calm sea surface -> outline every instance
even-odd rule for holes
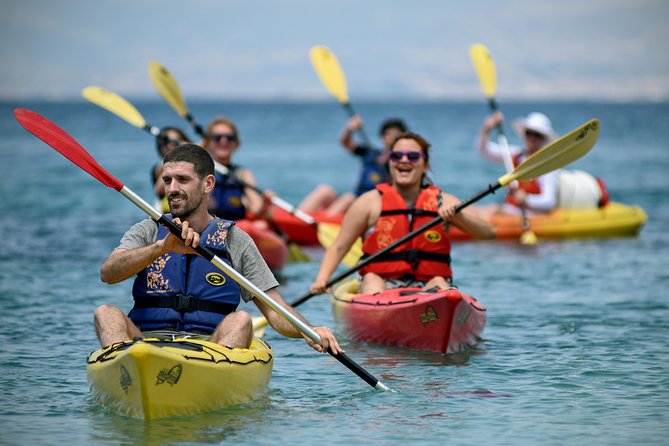
[[[84,101],[68,103],[0,103],[0,189],[2,193],[0,271],[0,444],[386,444],[580,444],[595,445],[668,444],[669,430],[669,205],[669,104],[603,104],[581,103],[501,104],[510,119],[538,109],[550,115],[560,135],[595,117],[601,120],[602,132],[596,148],[573,166],[603,177],[614,200],[643,206],[650,218],[636,239],[545,241],[532,248],[494,241],[455,245],[454,266],[457,284],[488,307],[488,323],[484,341],[475,352],[443,356],[348,341],[343,333],[338,333],[350,356],[398,392],[377,393],[329,356],[316,354],[300,340],[289,340],[269,330],[266,337],[277,355],[269,392],[249,404],[195,417],[146,422],[107,413],[91,400],[85,372],[85,357],[98,346],[91,321],[94,307],[106,302],[130,309],[130,281],[112,286],[100,283],[97,270],[127,228],[145,215],[115,191],[106,188],[20,127],[11,113],[15,107],[27,107],[53,120],[82,144],[103,166],[138,194],[152,200],[148,171],[157,158],[152,137]],[[202,123],[222,113],[236,120],[243,142],[236,161],[251,168],[262,185],[289,201],[296,202],[321,181],[331,184],[341,192],[354,188],[358,163],[338,146],[337,137],[347,117],[336,103],[190,103],[191,113]],[[501,167],[487,163],[472,148],[474,135],[487,112],[484,103],[362,103],[354,104],[366,121],[368,134],[374,138],[381,119],[398,115],[433,143],[433,176],[437,184],[464,200],[501,176]],[[288,302],[305,293],[315,275],[322,252],[311,249],[312,262],[286,266],[281,293]],[[186,125],[162,102],[134,103],[151,125]],[[321,295],[298,308],[313,323],[335,326],[328,299]],[[485,199],[486,204],[501,200],[499,195]]]

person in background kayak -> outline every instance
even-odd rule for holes
[[[101,266],[100,275],[103,282],[111,284],[136,276],[132,290],[134,306],[128,315],[115,306],[101,305],[95,310],[94,321],[100,343],[104,347],[159,331],[163,334],[197,334],[211,336],[210,341],[229,347],[249,348],[253,335],[252,320],[248,313],[236,309],[241,300],[254,302],[273,328],[287,337],[301,337],[301,333],[268,306],[244,290],[232,279],[198,254],[192,249],[201,244],[209,249],[298,318],[302,319],[300,315],[286,304],[277,290],[278,284],[249,236],[235,226],[234,222],[213,217],[208,210],[208,199],[215,186],[214,166],[211,156],[199,146],[192,144],[183,144],[164,157],[163,179],[174,222],[181,226],[184,242],[151,219],[142,220],[125,233],[119,245]],[[342,350],[328,327],[315,327],[323,343],[321,347],[305,337],[308,344],[318,351],[325,351],[329,348],[336,354]]]
[[[453,225],[477,238],[492,238],[496,235],[493,227],[467,210],[456,213],[455,208],[459,201],[455,196],[443,192],[429,181],[427,174],[429,167],[429,143],[416,133],[404,133],[399,135],[391,145],[388,154],[390,183],[382,183],[357,198],[346,213],[339,233],[333,244],[326,250],[317,276],[310,288],[311,292],[320,293],[326,291],[326,284],[339,263],[358,237],[363,236],[363,251],[367,256],[376,253],[417,228],[439,216],[444,220],[444,224],[437,225],[414,237],[398,248],[378,258],[361,269],[362,283],[361,292],[366,294],[381,292],[388,288],[413,287],[449,289],[452,282],[452,273],[450,265],[450,242],[448,236],[448,225]]]
[[[406,132],[408,128],[402,120],[395,118],[385,120],[380,126],[379,133],[384,148],[380,149],[357,143],[353,137],[354,133],[362,127],[363,123],[361,116],[356,115],[350,118],[340,136],[340,144],[347,150],[361,159],[362,167],[355,194],[347,193],[338,197],[336,191],[329,185],[321,184],[305,198],[298,207],[305,212],[313,212],[321,210],[335,214],[345,212],[355,199],[355,197],[373,189],[378,184],[388,180],[388,154],[391,144],[399,134]]]
[[[560,175],[559,169],[545,174],[532,180],[518,182],[518,187],[510,187],[503,205],[490,208],[477,207],[483,213],[501,213],[521,215],[523,206],[530,215],[550,212],[558,206],[558,195]],[[550,119],[542,113],[534,112],[524,118],[514,121],[513,127],[516,132],[524,141],[524,147],[509,145],[509,150],[515,167],[516,166],[554,140],[557,136],[553,129]],[[503,114],[498,111],[493,113],[485,119],[477,140],[477,149],[482,156],[494,162],[503,163],[503,147],[489,139],[491,134],[496,127],[503,124],[504,118]]]
[[[179,145],[184,143],[191,142],[184,132],[180,129],[175,127],[163,127],[156,137],[156,147],[161,160],[153,165],[151,172],[151,178],[155,193],[162,202],[163,213],[169,210],[165,200],[164,183],[161,181],[157,181],[161,178],[162,172],[162,160],[164,156]]]
[[[245,218],[247,212],[258,217],[266,216],[273,195],[271,191],[267,191],[262,195],[251,189],[242,185],[247,184],[253,186],[257,185],[256,179],[249,169],[233,164],[233,157],[239,148],[241,143],[236,125],[226,117],[217,117],[208,124],[202,145],[216,161],[229,169],[228,175],[223,175],[217,172],[215,188],[211,195],[210,202],[210,211],[216,216],[231,220],[237,220]]]

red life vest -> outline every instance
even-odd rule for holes
[[[529,180],[518,180],[518,189],[524,191],[528,194],[533,195],[539,195],[541,192],[541,187],[539,181],[536,179]],[[504,202],[511,204],[515,206],[520,207],[520,203],[518,203],[514,196],[509,188]],[[520,164],[520,155],[513,156],[513,162],[515,168]]]
[[[384,278],[395,279],[408,277],[423,281],[429,280],[435,276],[441,276],[449,280],[453,277],[450,262],[451,242],[442,224],[438,224],[415,236],[394,250],[379,257],[359,270],[362,275],[369,272],[375,273]],[[430,185],[422,190],[414,207],[409,208],[394,187],[386,183],[376,185],[376,189],[382,194],[382,212],[371,233],[364,239],[363,252],[368,256],[383,249],[415,229],[431,221],[438,215],[439,197],[441,191],[436,186]]]

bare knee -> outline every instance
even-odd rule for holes
[[[227,315],[224,320],[234,324],[236,326],[245,331],[248,330],[252,330],[253,325],[252,322],[252,318],[248,312],[244,311],[237,311]]]
[[[124,316],[124,314],[119,308],[112,305],[106,304],[102,304],[95,309],[94,314],[94,320],[98,321],[101,320],[105,320],[111,317],[118,317],[119,315]]]
[[[386,287],[385,282],[380,276],[374,273],[367,273],[363,278],[361,289],[364,294],[372,294],[379,293],[385,291]]]

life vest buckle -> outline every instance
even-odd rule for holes
[[[181,294],[178,294],[175,296],[174,309],[178,311],[184,311],[197,310],[199,306],[198,304],[198,300],[192,297]]]

